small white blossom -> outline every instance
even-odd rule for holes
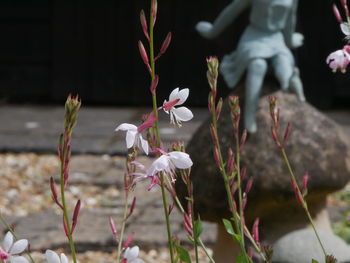
[[[188,97],[189,93],[189,89],[185,89],[179,90],[179,88],[175,88],[171,93],[169,97],[169,101],[164,100],[163,107],[164,111],[168,114],[170,114],[170,123],[173,124],[177,124],[180,128],[182,120],[183,121],[188,121],[192,119],[193,117],[193,113],[188,108],[184,107],[174,107],[181,105],[185,102]]]
[[[5,263],[29,263],[27,259],[25,257],[21,256],[15,256],[18,254],[22,253],[26,249],[28,245],[28,241],[26,239],[22,239],[14,242],[14,238],[11,232],[9,230],[5,236],[3,241],[0,247],[0,260],[4,262]]]
[[[187,153],[176,151],[172,151],[174,152],[165,153],[153,162],[151,166],[148,168],[147,173],[148,176],[153,176],[162,171],[164,171],[168,173],[172,173],[175,169],[175,168],[182,169],[186,169],[190,168],[193,164],[192,161]]]
[[[138,258],[139,252],[139,247],[137,246],[133,246],[135,247],[129,248],[130,247],[126,248],[126,249],[123,256],[127,261],[127,263],[144,263],[144,261],[142,259]]]
[[[48,263],[68,263],[68,259],[64,253],[61,253],[59,258],[58,254],[57,256],[57,253],[51,250],[46,250],[45,254],[46,260],[47,258]]]
[[[124,123],[123,123],[116,128],[115,131],[120,131],[118,130],[126,131],[126,145],[128,149],[133,147],[134,146],[140,147],[141,146],[147,156],[148,154],[148,148],[149,150],[148,142],[144,139],[142,138],[142,134],[139,132],[138,127],[132,124]]]

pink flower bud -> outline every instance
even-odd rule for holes
[[[250,191],[253,184],[253,177],[250,177],[248,180],[247,184],[246,185],[245,192],[247,195]]]
[[[168,211],[168,215],[170,215],[173,210],[175,203],[173,202],[170,206],[169,204]]]
[[[186,232],[191,236],[193,235],[193,229],[192,222],[190,216],[186,213],[184,213],[184,224]]]
[[[141,10],[140,15],[140,20],[143,32],[148,41],[151,39],[149,39],[148,28],[147,23],[145,15],[144,10]]]
[[[304,196],[306,195],[308,190],[308,185],[309,175],[307,172],[303,177],[302,192]]]
[[[334,3],[333,6],[333,12],[338,22],[341,23],[343,22],[342,18],[338,9],[336,5]]]
[[[151,84],[150,89],[152,95],[155,95],[157,86],[158,86],[159,80],[159,76],[157,75],[154,76],[156,77],[152,80]]]
[[[153,19],[152,23],[152,27],[154,27],[157,17],[157,9],[158,5],[157,4],[157,0],[152,0],[151,12],[152,14]]]
[[[247,203],[247,197],[246,193],[243,193],[242,208],[244,211]]]
[[[218,148],[216,146],[214,147],[214,151],[213,155],[214,153],[214,158],[217,165],[220,166],[221,165],[220,161]]]
[[[58,199],[58,191],[55,183],[53,177],[51,177],[50,180],[50,186],[52,194],[52,197],[55,203],[62,209],[63,209],[63,207],[60,203]]]
[[[116,226],[115,227],[115,223],[113,219],[111,218],[113,217],[109,217],[109,222],[112,232],[114,239],[117,244],[119,243],[119,239]]]
[[[234,164],[235,160],[234,159],[234,154],[231,148],[229,148],[228,153],[228,160],[226,170],[227,174],[230,175],[232,171]]]
[[[259,232],[259,218],[255,218],[257,219],[255,220],[253,225],[252,232],[254,234],[252,234],[255,241],[255,242],[259,244],[260,243]]]
[[[79,200],[78,200],[75,207],[73,214],[72,223],[72,227],[71,232],[73,233],[78,221],[78,217],[80,210],[81,205],[81,201]]]
[[[213,140],[215,145],[218,145],[219,143],[217,135],[217,132],[213,124],[210,124],[210,129],[212,137]]]
[[[67,237],[69,238],[70,234],[68,228],[67,223],[63,215],[62,220],[63,218],[63,223],[64,231]]]
[[[132,203],[130,207],[129,215],[128,216],[132,215],[133,212],[135,208],[136,204],[136,197],[134,197]]]
[[[291,130],[291,125],[292,124],[288,123],[286,128],[285,131],[283,141],[283,145],[287,144],[286,143],[286,141]]]
[[[164,41],[163,42],[159,53],[155,59],[156,60],[162,55],[165,53],[170,44],[172,36],[171,32],[168,32],[168,33]]]
[[[134,239],[135,233],[136,232],[131,232],[128,237],[123,246],[125,248],[129,247],[129,245],[132,241]]]
[[[275,127],[271,126],[271,132],[273,140],[276,144],[276,145],[280,147],[280,144],[277,138],[277,136],[276,132]]]
[[[344,9],[346,16],[349,17],[349,11],[348,7],[347,2],[346,0],[341,0],[341,3]]]
[[[247,137],[247,131],[245,128],[244,130],[241,138],[239,150],[241,151],[245,144]]]
[[[221,98],[220,97],[218,104],[217,102],[216,111],[216,121],[218,121],[222,110],[223,103],[223,99]]]
[[[155,117],[153,110],[152,113],[151,111],[149,115],[148,113],[148,116],[146,120],[146,121],[143,122],[137,129],[138,133],[142,133],[145,130],[153,126],[153,125],[157,119],[156,115]]]
[[[142,42],[139,39],[138,44],[139,50],[141,57],[143,61],[146,65],[149,65],[149,61],[147,53]]]

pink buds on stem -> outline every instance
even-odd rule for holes
[[[150,66],[148,56],[143,44],[142,41],[139,40],[138,42],[138,46],[141,57],[148,70],[150,74],[152,74],[152,70]]]
[[[140,15],[140,21],[142,28],[144,34],[148,41],[150,41],[149,35],[148,32],[148,28],[146,19],[145,15],[144,10],[141,10]]]
[[[153,19],[152,23],[152,27],[154,27],[157,17],[157,6],[158,8],[157,0],[152,0],[151,11]]]
[[[68,228],[67,222],[66,221],[63,215],[62,220],[63,218],[63,223],[64,231],[66,235],[66,236],[69,240],[70,234]]]
[[[113,236],[114,239],[117,245],[119,243],[119,239],[116,226],[115,227],[115,223],[112,217],[109,217],[109,222],[110,226]]]
[[[130,244],[134,238],[135,234],[135,232],[131,232],[128,237],[126,241],[124,242],[123,247],[125,248],[129,247]]]
[[[302,195],[305,197],[307,195],[308,189],[308,185],[309,175],[307,172],[303,177],[302,191]]]
[[[216,121],[217,121],[219,120],[222,109],[223,104],[223,100],[224,99],[220,98],[218,104],[217,102],[216,111]]]
[[[156,89],[158,85],[159,81],[159,76],[157,75],[156,74],[153,80],[152,80],[150,88],[150,93],[151,91],[152,96],[156,94]]]
[[[161,48],[158,55],[156,56],[155,60],[157,60],[159,58],[165,53],[169,46],[172,38],[172,33],[170,32],[169,31],[165,39],[162,44]]]
[[[81,201],[79,200],[78,200],[75,207],[73,214],[72,222],[72,226],[71,233],[73,233],[78,221],[78,217],[80,210],[81,205]]]
[[[349,11],[348,7],[347,2],[346,0],[341,0],[341,3],[345,12],[345,14],[348,18],[349,16]]]
[[[339,11],[336,5],[334,3],[333,6],[333,12],[337,20],[340,24],[344,22],[343,21]]]
[[[252,234],[254,239],[257,244],[261,243],[260,242],[259,231],[259,218],[256,218],[253,225],[252,230]]]
[[[193,229],[191,217],[186,213],[182,214],[184,215],[184,226],[187,233],[191,236],[193,236]]]
[[[246,185],[245,192],[247,195],[250,191],[252,187],[253,183],[253,177],[250,177],[248,180],[247,184]]]
[[[63,209],[63,207],[61,203],[59,202],[58,197],[58,191],[55,183],[53,177],[51,177],[50,180],[50,186],[52,194],[52,197],[55,203],[62,209]]]

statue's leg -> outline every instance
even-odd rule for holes
[[[299,70],[296,66],[294,69],[293,75],[290,81],[290,87],[291,91],[292,91],[296,94],[300,101],[305,101],[305,97],[303,89],[303,85],[301,81],[299,73]]]
[[[245,128],[251,133],[253,133],[257,131],[256,117],[257,105],[261,89],[262,89],[263,82],[268,66],[266,60],[258,58],[251,61],[248,66],[247,70],[246,85],[246,93],[245,91],[246,96],[245,100],[244,123]]]
[[[274,70],[275,74],[276,77],[280,84],[282,90],[287,91],[290,86],[290,81],[292,77],[294,70],[294,61],[289,57],[283,54],[278,54],[272,58],[272,66]]]

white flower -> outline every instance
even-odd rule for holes
[[[20,254],[21,253],[25,250],[28,245],[28,241],[26,239],[22,239],[15,242],[12,234],[9,230],[5,236],[1,246],[0,249],[0,261],[2,261],[5,263],[29,263],[27,259],[25,257],[21,256],[16,256],[16,254]]]
[[[129,248],[130,247],[126,248],[126,249],[123,256],[127,261],[129,263],[144,263],[144,261],[142,259],[138,258],[139,251],[139,247],[137,246],[133,246],[135,247]]]
[[[46,260],[47,258],[48,263],[68,263],[68,259],[64,253],[61,253],[59,258],[58,254],[57,256],[57,253],[51,250],[46,250],[45,254]]]
[[[164,111],[168,114],[170,114],[170,123],[174,124],[176,123],[180,128],[181,124],[181,121],[188,121],[192,119],[193,118],[193,114],[192,113],[189,109],[185,107],[181,107],[175,108],[175,106],[178,106],[183,104],[186,100],[189,94],[189,89],[185,89],[179,90],[179,88],[175,88],[171,93],[169,97],[169,101],[164,100],[163,107]]]
[[[116,128],[115,131],[120,131],[118,130],[126,131],[126,145],[128,149],[133,147],[134,146],[140,147],[140,144],[146,155],[148,155],[148,151],[149,147],[148,146],[148,142],[144,139],[142,137],[141,133],[138,128],[138,127],[132,124],[124,123],[123,123]]]
[[[175,168],[182,169],[186,169],[190,168],[193,164],[192,161],[187,153],[176,151],[172,151],[174,152],[165,153],[153,162],[152,164],[147,171],[147,175],[152,176],[153,176],[162,171],[164,171],[168,173],[172,173],[175,169]]]
[[[349,46],[345,45],[342,50],[338,50],[332,53],[327,57],[326,61],[330,68],[335,72],[339,69],[342,73],[345,73],[347,67],[350,61],[350,56],[348,53]]]

